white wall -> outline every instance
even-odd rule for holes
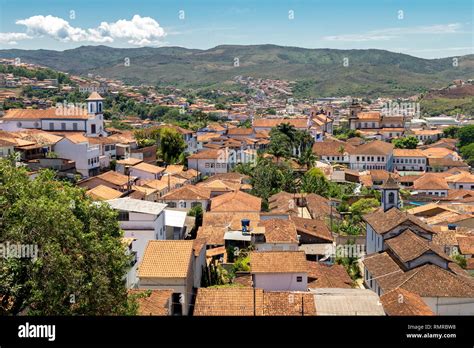
[[[91,146],[87,143],[78,143],[78,144],[71,142],[68,138],[64,138],[57,143],[56,143],[54,147],[54,152],[59,156],[57,157],[75,161],[76,165],[76,170],[85,177],[89,176],[89,169],[99,168],[100,165],[99,160],[100,152],[98,146]],[[89,165],[89,159],[94,160]]]
[[[258,243],[255,245],[257,251],[298,251],[298,243]]]
[[[464,298],[442,297],[423,297],[424,302],[429,306],[436,315],[474,315],[474,298]]]
[[[426,171],[426,165],[427,161],[426,158],[414,157],[394,157],[394,167],[398,170],[407,170],[412,171],[410,170],[421,171]]]
[[[218,159],[188,159],[188,168],[194,169],[202,173],[202,175],[208,176],[221,173],[227,173],[227,163],[218,163]]]
[[[307,283],[307,273],[260,273],[256,274],[253,274],[254,283],[254,287],[263,289],[269,291],[307,291],[308,288]],[[302,276],[302,282],[297,282],[297,277]]]

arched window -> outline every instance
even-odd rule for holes
[[[394,204],[395,202],[395,194],[392,192],[390,192],[388,196],[388,200],[389,204]]]

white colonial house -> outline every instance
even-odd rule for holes
[[[349,165],[351,169],[362,171],[373,169],[381,169],[389,171],[392,171],[393,163],[393,145],[383,141],[375,140],[356,147],[350,153]]]
[[[57,142],[54,146],[54,152],[59,156],[57,157],[75,161],[76,165],[76,171],[85,177],[93,176],[99,174],[100,162],[100,152],[99,145],[91,145],[86,137],[80,134],[70,134],[72,135],[67,135]]]
[[[124,231],[124,237],[129,238],[134,238],[133,249],[137,254],[138,263],[142,260],[147,243],[152,240],[162,240],[166,239],[165,215],[164,210],[167,205],[164,204],[129,198],[119,198],[106,201],[110,206],[118,212],[118,218],[121,229]]]
[[[393,154],[394,168],[399,171],[426,171],[427,162],[427,158],[421,150],[417,149],[394,149]]]
[[[268,291],[307,291],[308,287],[308,267],[304,251],[256,251],[250,253],[250,263],[252,279],[254,288],[259,288]]]
[[[54,108],[44,109],[9,109],[3,117],[0,126],[1,129],[7,131],[16,131],[26,129],[40,129],[46,131],[51,131],[60,132],[67,131],[82,132],[89,137],[106,136],[107,134],[104,129],[103,106],[103,99],[98,93],[93,92],[87,100],[87,105],[79,105],[59,104]]]

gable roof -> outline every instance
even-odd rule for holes
[[[265,229],[265,235],[264,233],[266,243],[298,243],[297,232],[294,222],[290,220],[276,219],[270,219],[268,220],[261,220],[258,226],[263,226]]]
[[[250,253],[250,261],[251,273],[308,273],[308,267],[305,254],[303,251],[255,251]]]
[[[99,185],[87,191],[86,192],[87,195],[96,200],[108,200],[117,198],[121,197],[123,193],[107,186],[103,185]]]
[[[3,118],[7,120],[22,120],[35,119],[39,120],[44,119],[68,119],[87,120],[89,117],[87,110],[80,108],[76,108],[70,112],[68,109],[66,113],[61,112],[61,109],[55,108],[50,108],[48,109],[11,109],[7,110]]]
[[[209,200],[211,195],[211,191],[209,189],[202,187],[191,185],[185,185],[185,186],[175,189],[166,194],[159,199],[164,200]]]
[[[232,192],[229,192],[215,197],[211,199],[211,211],[227,211],[231,212],[244,211],[252,211],[259,212],[261,209],[261,205],[262,199],[258,197],[249,194],[242,191],[236,191]]]
[[[193,240],[151,240],[146,247],[142,262],[140,264],[138,270],[138,278],[186,278],[192,262],[193,250]]]
[[[417,217],[401,211],[394,207],[385,212],[380,208],[371,213],[364,215],[363,218],[378,234],[384,234],[390,231],[396,227],[404,223],[408,222],[412,223],[421,228],[428,233],[435,233],[433,229]]]
[[[414,181],[413,186],[414,190],[448,190],[449,187],[446,181],[444,173],[426,173],[419,178]]]
[[[308,119],[306,118],[287,118],[289,119],[281,118],[262,118],[258,119],[254,119],[252,127],[268,128],[272,128],[277,126],[281,124],[288,123],[296,128],[308,128]]]
[[[393,152],[394,146],[390,143],[383,141],[377,140],[373,140],[375,141],[368,142],[359,146],[355,147],[355,149],[350,153],[358,155],[380,155],[387,156]]]
[[[401,288],[397,288],[384,294],[379,298],[385,311],[387,315],[392,316],[430,316],[434,314],[430,307],[426,304],[418,294],[410,292],[406,290]]]
[[[430,244],[428,241],[414,233],[411,230],[407,229],[399,235],[390,239],[386,240],[385,242],[388,247],[395,255],[399,260],[405,263],[413,260],[421,256],[427,252],[432,252],[445,260],[450,261],[450,258],[436,245]]]
[[[334,264],[332,265],[328,265],[318,262],[311,261],[307,261],[308,265],[308,288],[352,288],[353,282],[343,265]]]
[[[294,216],[291,216],[291,220],[294,222],[297,232],[306,234],[332,242],[334,239],[331,233],[324,220],[320,219],[307,219]]]
[[[161,173],[165,171],[165,168],[150,164],[143,162],[141,162],[131,167],[131,169],[135,169],[146,172],[150,173],[157,174]]]
[[[166,316],[171,314],[170,311],[171,302],[173,291],[172,289],[146,290],[136,289],[132,289],[127,292],[131,295],[141,295],[137,298],[138,308],[137,314],[143,316]],[[148,296],[145,295],[149,292]]]

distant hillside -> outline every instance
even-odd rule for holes
[[[374,96],[383,95],[402,96],[442,87],[454,79],[463,79],[474,78],[474,55],[459,57],[459,66],[453,67],[451,58],[435,59],[424,59],[382,50],[356,50],[310,49],[264,45],[241,46],[223,45],[207,50],[188,49],[175,47],[122,49],[103,46],[83,46],[75,49],[63,51],[41,50],[0,50],[0,58],[10,58],[19,57],[25,61],[39,64],[59,70],[77,74],[93,73],[108,77],[118,78],[130,83],[145,83],[155,85],[171,84],[182,87],[213,88],[232,85],[231,81],[233,77],[238,75],[289,80],[296,81],[295,92],[296,96],[328,96],[363,95]],[[344,58],[348,58],[349,67],[343,67]],[[130,59],[130,66],[124,66],[125,57]],[[234,66],[235,57],[239,59],[239,67]]]

